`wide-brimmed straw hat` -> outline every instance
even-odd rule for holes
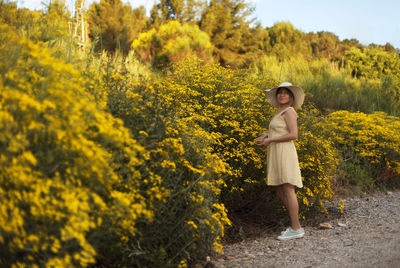
[[[275,107],[279,107],[279,105],[276,97],[276,93],[279,88],[285,88],[289,90],[293,93],[294,98],[292,106],[296,109],[299,109],[302,105],[304,101],[304,92],[302,88],[298,86],[294,85],[293,85],[289,82],[283,82],[277,87],[270,89],[265,90],[265,94],[270,104]]]

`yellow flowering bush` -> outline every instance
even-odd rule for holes
[[[263,83],[264,87],[275,85],[272,81],[260,81],[244,72],[230,70],[211,64],[205,64],[200,61],[188,59],[173,66],[168,76],[158,84],[155,90],[158,96],[156,102],[152,102],[151,106],[163,107],[163,114],[154,113],[154,117],[172,118],[184,123],[179,129],[185,129],[189,125],[199,126],[204,133],[198,136],[203,142],[207,139],[210,146],[206,149],[218,156],[225,165],[226,170],[222,173],[222,178],[226,187],[222,188],[220,199],[231,211],[238,211],[256,207],[257,203],[269,203],[273,193],[265,184],[264,162],[265,158],[264,150],[259,149],[253,141],[257,134],[266,130],[269,121],[275,111],[267,102],[264,92],[255,86]],[[300,115],[299,123],[301,127],[298,148],[304,180],[306,187],[298,192],[300,204],[309,209],[318,208],[324,210],[322,200],[332,198],[334,194],[331,187],[331,179],[338,161],[338,157],[332,143],[326,140],[322,132],[314,125],[321,118],[315,109],[305,109]],[[140,120],[130,120],[135,123]],[[199,153],[195,150],[194,155]]]
[[[149,156],[148,152],[132,138],[120,120],[101,110],[85,88],[85,81],[74,67],[51,55],[46,45],[36,44],[15,34],[7,25],[0,25],[0,212],[0,266],[7,266],[78,266],[85,267],[99,259],[117,259],[129,240],[137,235],[139,222],[150,222],[154,215],[154,203],[166,197],[168,192],[160,186],[160,179],[144,165]]]
[[[340,169],[345,172],[341,182],[344,186],[351,185],[363,191],[368,190],[390,179],[398,178],[400,173],[400,117],[390,116],[383,112],[376,112],[371,114],[367,114],[359,112],[352,113],[347,111],[337,111],[328,115],[324,121],[318,125],[325,130],[326,137],[334,142],[335,147],[339,150],[342,158]]]
[[[323,200],[329,200],[333,198],[335,194],[332,188],[332,181],[335,175],[336,169],[339,162],[339,156],[332,140],[326,138],[323,131],[318,124],[322,121],[322,117],[318,111],[313,106],[305,106],[299,113],[299,137],[296,141],[296,145],[299,158],[299,163],[303,180],[303,187],[297,191],[297,195],[303,216],[309,211],[316,207],[327,214],[327,211],[324,206]]]
[[[128,261],[138,266],[149,266],[175,267],[183,260],[189,261],[200,258],[212,250],[221,251],[222,247],[221,238],[224,234],[224,227],[230,224],[225,206],[217,201],[224,183],[223,177],[229,172],[227,164],[211,149],[218,136],[203,129],[196,120],[200,115],[185,117],[179,110],[184,107],[185,103],[178,103],[176,98],[186,91],[185,87],[174,82],[170,79],[161,79],[155,82],[137,81],[126,75],[116,73],[108,77],[103,77],[103,87],[108,88],[107,95],[107,107],[114,116],[122,119],[135,138],[149,153],[149,158],[144,165],[150,169],[157,177],[161,178],[161,186],[169,190],[169,196],[156,204],[156,209],[152,223],[141,223],[137,243],[130,243],[126,251],[132,258]]]
[[[273,109],[268,105],[262,90],[254,86],[255,82],[250,80],[245,72],[226,69],[214,64],[204,64],[194,61],[188,60],[174,66],[173,73],[167,78],[172,82],[185,89],[172,94],[169,98],[178,109],[174,112],[185,118],[191,118],[204,129],[216,137],[211,150],[217,154],[228,164],[229,172],[225,179],[228,191],[241,191],[247,180],[255,179],[255,174],[259,175],[258,171],[263,169],[263,161],[260,157],[260,152],[253,141],[259,132],[265,131],[267,120]]]

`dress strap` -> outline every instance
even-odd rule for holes
[[[286,108],[279,112],[277,113],[280,115],[281,115],[288,110],[291,109],[295,112],[295,113],[297,117],[297,112],[295,110],[292,106],[290,106]]]
[[[290,109],[290,108],[294,110],[295,109],[291,106],[288,107],[279,112],[279,114],[281,114],[285,112],[289,109]]]

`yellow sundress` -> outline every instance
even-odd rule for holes
[[[289,183],[298,187],[301,188],[303,187],[297,152],[293,140],[289,141],[283,142],[274,142],[270,143],[267,149],[267,176],[266,180],[268,185],[280,185],[285,183]],[[275,115],[271,121],[269,127],[269,137],[276,137],[284,135],[288,133],[287,125],[282,115],[285,112],[289,109],[293,109],[295,111],[293,107],[288,107]]]

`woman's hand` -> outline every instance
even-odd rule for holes
[[[264,142],[266,138],[267,140],[268,134],[266,133],[260,133],[259,136],[253,141],[257,142],[257,145],[263,147],[263,145],[262,145]]]
[[[261,147],[265,147],[269,146],[269,145],[272,141],[272,139],[271,138],[265,138],[262,142],[257,145]]]

